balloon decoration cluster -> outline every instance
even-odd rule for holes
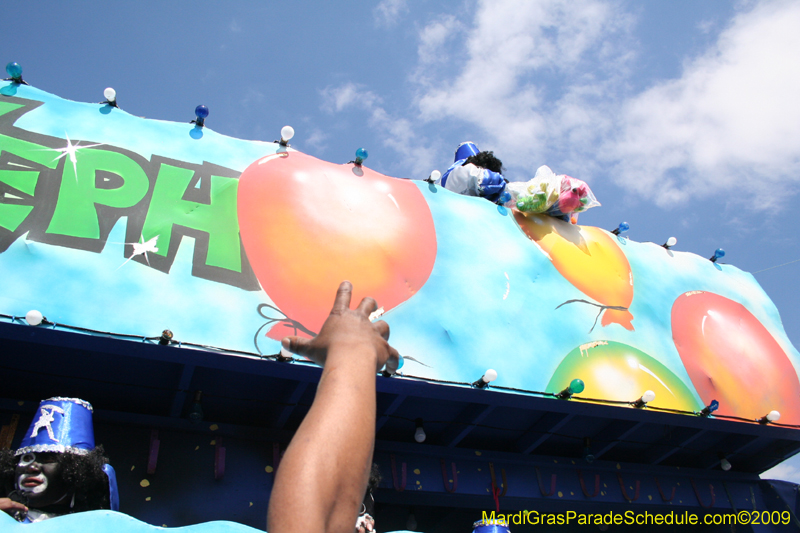
[[[285,148],[296,133],[290,125],[281,128],[278,152],[253,163],[240,175],[237,206],[242,241],[258,281],[288,320],[276,322],[266,335],[273,339],[281,339],[300,323],[288,319],[288,315],[302,318],[306,326],[301,333],[309,337],[319,330],[327,315],[327,296],[341,279],[350,279],[358,289],[355,300],[369,294],[391,308],[405,301],[426,283],[438,252],[431,211],[419,189],[409,181],[391,179],[362,166],[369,154],[363,146],[357,149],[351,166],[331,164]],[[693,291],[674,300],[671,318],[672,338],[697,394],[659,360],[631,346],[616,341],[601,341],[577,347],[562,359],[545,391],[525,390],[521,392],[562,399],[593,402],[773,424],[783,416],[792,422],[800,420],[800,407],[790,400],[800,397],[800,383],[788,357],[766,328],[743,305],[711,292]],[[514,213],[520,228],[546,253],[562,276],[592,300],[570,300],[600,307],[596,320],[603,326],[615,323],[632,332],[634,316],[628,310],[634,297],[630,263],[615,242],[631,229],[626,221],[608,233],[597,228],[565,225],[561,235],[540,219],[545,215]],[[153,342],[167,346],[207,347],[175,341],[169,329],[154,337],[119,334],[51,323],[38,311],[32,310],[23,318],[30,326],[61,328]],[[346,209],[313,212],[313,205],[331,204],[330,198],[357,199],[367,210],[355,216]],[[499,374],[491,368],[473,383],[456,383],[481,389],[518,390],[493,385]],[[309,189],[296,175],[311,168],[335,178]],[[200,104],[194,110],[195,139],[200,139],[210,109]],[[16,61],[5,65],[11,84],[24,85],[21,66]],[[281,361],[301,361],[286,354],[267,355],[213,348],[220,351]],[[116,90],[107,87],[102,105],[118,107]],[[726,255],[720,247],[709,259],[713,264]],[[581,252],[564,245],[567,241],[584,243]],[[762,390],[761,398],[740,394],[745,390]],[[427,180],[432,187],[441,175],[435,170]],[[678,243],[672,236],[662,246],[668,250]],[[346,235],[349,245],[343,248],[337,238]],[[589,349],[596,368],[587,367]],[[669,399],[652,406],[656,396]],[[416,432],[424,438],[421,418]],[[364,220],[381,220],[380,228]],[[616,379],[585,379],[602,375]],[[368,258],[354,266],[355,258]],[[16,322],[20,317],[1,315]],[[317,267],[325,263],[324,273]]]

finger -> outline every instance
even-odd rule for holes
[[[23,504],[12,500],[11,499],[9,508],[11,509],[15,509],[19,510],[28,511],[28,508]]]
[[[309,346],[311,341],[312,340],[294,336],[289,336],[282,339],[281,344],[284,349],[290,352],[298,355],[307,356],[309,352]]]
[[[348,281],[342,281],[338,289],[331,314],[339,315],[349,308],[352,295],[352,284]]]
[[[385,364],[385,370],[393,375],[397,372],[399,366],[399,362],[400,356],[398,351],[390,346],[389,349],[389,357]]]
[[[380,321],[373,323],[373,326],[383,338],[383,339],[388,341],[390,333],[390,329],[388,324],[384,321]]]
[[[365,297],[360,303],[356,310],[366,316],[368,316],[378,308],[377,303],[373,298],[369,297]]]

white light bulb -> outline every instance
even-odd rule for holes
[[[650,390],[647,390],[642,396],[641,398],[643,402],[648,403],[652,402],[655,398],[655,396],[656,396],[654,392]]]
[[[721,458],[720,465],[723,471],[728,471],[730,470],[732,466],[730,462],[725,458]]]
[[[29,325],[35,326],[39,325],[43,321],[43,317],[42,313],[37,310],[31,310],[26,314],[25,318]]]
[[[677,243],[677,239],[674,237],[670,237],[667,241],[667,245],[668,247],[672,247],[676,245]]]
[[[497,379],[498,374],[497,373],[494,369],[487,369],[482,379],[487,383],[490,383]]]
[[[293,128],[291,126],[287,125],[288,126],[284,126],[281,130],[281,139],[284,141],[288,141],[293,138],[295,132]]]
[[[425,441],[426,439],[426,434],[423,428],[421,426],[416,428],[414,436],[416,442],[421,443]]]
[[[116,98],[116,93],[115,89],[109,87],[105,89],[103,93],[105,98],[110,102],[114,102]]]
[[[780,419],[781,415],[778,411],[774,410],[772,411],[766,415],[767,420],[771,422],[776,422]]]
[[[441,177],[441,172],[437,170],[435,170],[431,172],[430,176],[430,180],[434,181],[438,181]]]

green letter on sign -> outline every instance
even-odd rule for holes
[[[57,165],[54,152],[40,145],[0,134],[0,152],[7,152],[22,158],[54,169]],[[31,196],[34,195],[40,172],[24,167],[17,169],[0,169],[0,182],[4,183],[14,189]],[[0,202],[0,226],[10,231],[15,231],[33,209],[33,205],[26,205]]]
[[[205,264],[241,273],[241,254],[238,221],[236,207],[238,180],[233,178],[211,175],[210,204],[184,200],[183,197],[194,175],[194,171],[162,163],[156,181],[151,202],[142,232],[146,240],[158,235],[158,255],[166,256],[169,248],[173,226],[177,225],[209,233],[208,252]]]
[[[94,239],[100,238],[98,215],[95,204],[118,208],[128,208],[137,204],[148,193],[149,181],[143,169],[134,161],[121,153],[92,148],[87,148],[76,152],[77,161],[74,167],[68,156],[66,157],[57,204],[47,233]],[[122,185],[113,189],[96,189],[96,171],[106,171],[119,175],[123,181]],[[77,175],[73,171],[77,167]]]

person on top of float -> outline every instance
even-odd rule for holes
[[[502,175],[502,162],[490,151],[479,151],[476,145],[471,142],[463,142],[458,147],[455,153],[455,161],[441,177],[438,184],[449,190],[463,195],[483,197],[493,202],[500,200],[505,192],[507,180]]]
[[[80,399],[57,397],[42,401],[18,450],[0,450],[0,495],[0,508],[22,523],[37,522],[65,514],[96,509],[118,510],[119,506],[115,472],[104,455],[102,446],[95,447],[91,404]]]

